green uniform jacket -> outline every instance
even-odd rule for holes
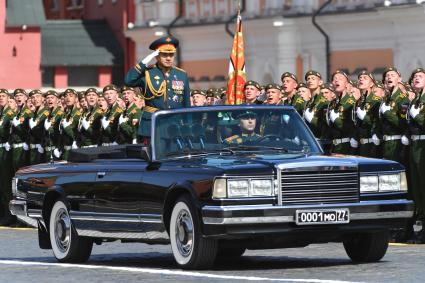
[[[77,129],[81,113],[80,109],[74,106],[72,109],[69,108],[65,110],[65,114],[63,116],[61,120],[61,123],[59,127],[61,136],[61,146],[71,146],[76,139],[78,134],[78,130]],[[64,120],[71,123],[70,125],[64,128],[62,122]]]
[[[45,146],[48,147],[60,148],[61,137],[59,129],[60,123],[61,120],[64,114],[63,110],[59,107],[57,107],[50,111],[48,118],[47,116],[47,118],[51,123],[51,125],[45,133]]]
[[[254,133],[253,133],[249,135],[248,134],[234,135],[230,137],[225,139],[224,142],[225,144],[234,145],[242,144],[246,143],[255,142],[261,138],[261,135]]]
[[[30,144],[40,144],[44,146],[45,144],[45,137],[44,130],[45,132],[44,123],[45,119],[50,115],[49,110],[46,108],[40,107],[38,110],[33,113],[33,117],[31,117],[35,120],[36,124],[33,128],[29,130],[30,136]]]
[[[29,128],[28,121],[32,116],[32,111],[26,106],[24,106],[20,109],[19,109],[16,115],[16,118],[19,119],[21,123],[16,127],[15,128],[12,124],[11,135],[11,142],[15,144],[24,142],[28,143],[29,139],[28,136]]]
[[[352,119],[352,111],[355,104],[355,98],[350,94],[345,94],[344,96],[334,103],[331,103],[334,105],[328,110],[333,110],[339,114],[339,118],[336,118],[334,122],[330,122],[330,129],[332,138],[335,139],[345,138],[354,136],[355,130],[354,123]]]
[[[97,145],[100,143],[101,131],[101,120],[103,117],[103,112],[100,108],[96,106],[88,109],[83,113],[80,119],[78,128],[79,132],[78,142],[79,146],[84,146]],[[87,120],[90,125],[86,130],[82,125],[82,121],[83,119]]]
[[[412,105],[414,105],[420,108],[419,114],[414,118],[410,117],[409,126],[410,134],[415,135],[421,135],[425,134],[425,92],[413,99],[411,106]]]
[[[123,112],[123,108],[119,107],[118,103],[114,103],[104,115],[102,118],[105,117],[109,120],[109,124],[105,129],[101,126],[101,143],[110,143],[117,142],[117,138],[118,122],[119,117]]]
[[[403,105],[409,105],[410,102],[407,95],[404,93],[398,88],[391,96],[388,102],[391,107],[391,109],[387,111],[383,114],[381,114],[380,121],[381,130],[383,135],[398,135],[406,133],[407,126],[406,115],[406,109],[408,112],[408,109],[403,107]]]
[[[330,102],[321,94],[319,94],[314,97],[312,102],[311,109],[315,112],[313,118],[309,124],[308,124],[313,133],[316,138],[323,139],[329,139],[329,132],[327,123],[326,118],[326,111]]]
[[[139,122],[141,115],[141,110],[137,107],[135,103],[133,103],[128,107],[127,107],[121,115],[125,118],[128,118],[127,122],[124,122],[118,125],[118,143],[123,144],[130,144],[137,139],[137,134]]]
[[[373,134],[376,134],[375,129],[377,124],[379,120],[379,109],[382,99],[371,92],[366,95],[362,96],[357,106],[366,111],[366,114],[363,120],[357,119],[359,117],[355,116],[357,128],[357,138],[360,139],[367,138],[371,138]]]
[[[125,84],[129,86],[140,87],[144,98],[146,107],[143,109],[141,121],[142,126],[140,128],[139,134],[143,136],[150,136],[150,122],[152,114],[157,110],[190,107],[190,89],[188,77],[185,71],[176,67],[170,69],[168,77],[162,71],[157,64],[148,67],[141,63],[129,70],[125,78]]]
[[[0,110],[0,143],[4,143],[8,142],[10,137],[10,133],[11,121],[15,115],[14,111],[12,110],[7,106],[1,109]]]
[[[292,99],[292,100],[290,105],[294,107],[298,113],[302,116],[305,108],[306,102],[301,96],[301,95],[296,94]]]

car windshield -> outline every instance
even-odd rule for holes
[[[222,106],[220,107],[201,107],[157,112],[154,116],[152,138],[153,156],[156,160],[203,154],[232,154],[255,153],[259,154],[292,153],[321,153],[320,149],[313,136],[296,111],[292,108],[283,107],[251,106]]]

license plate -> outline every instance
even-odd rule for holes
[[[332,209],[328,210],[296,210],[296,225],[306,225],[327,224],[340,224],[349,223],[349,209]]]

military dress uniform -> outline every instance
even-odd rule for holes
[[[102,142],[100,141],[101,135],[101,120],[104,114],[102,110],[97,106],[87,107],[87,110],[82,113],[78,126],[78,133],[79,131],[78,140],[78,146],[82,148],[96,147]],[[90,88],[84,93],[86,94],[90,92],[98,93],[95,88]]]
[[[124,110],[119,117],[118,122],[118,144],[137,144],[137,135],[139,122],[141,115],[141,111],[134,102]]]
[[[329,135],[328,126],[326,120],[326,111],[328,107],[330,102],[320,93],[319,93],[306,104],[306,108],[304,112],[304,118],[313,134],[317,139],[329,139]],[[306,111],[312,112],[313,115],[311,121],[308,120]]]
[[[377,96],[371,90],[370,92],[362,94],[362,97],[357,101],[356,106],[353,110],[353,118],[355,122],[356,130],[356,138],[359,144],[358,151],[358,155],[367,157],[378,158],[380,140],[377,140],[378,136],[376,127],[379,120],[379,109],[381,102],[381,98]]]
[[[176,67],[171,67],[168,74],[164,73],[158,64],[147,66],[141,62],[129,70],[125,78],[125,84],[129,86],[141,88],[141,92],[145,101],[145,106],[142,110],[141,119],[141,125],[139,135],[146,137],[150,137],[151,120],[152,114],[158,110],[190,107],[190,89],[188,77],[185,71]],[[178,45],[178,40],[172,37],[163,37],[153,42],[150,46],[150,50],[157,50],[162,53],[174,53]]]
[[[330,134],[332,138],[332,153],[349,154],[353,152],[350,146],[350,140],[353,136],[355,129],[354,124],[352,118],[352,111],[355,104],[355,99],[350,93],[346,93],[341,97],[337,97],[330,105],[328,110],[329,120],[329,126]]]
[[[78,148],[77,142],[78,136],[78,125],[81,115],[81,111],[76,104],[71,107],[68,107],[64,110],[64,114],[60,120],[59,131],[61,137],[60,141],[61,147],[61,159],[67,160],[69,155],[70,150]],[[63,94],[64,96],[70,93],[76,96],[78,95],[76,91],[72,89],[67,89]]]
[[[258,141],[261,137],[261,135],[254,133],[250,134],[246,134],[234,135],[225,139],[224,142],[226,144],[231,145],[235,145],[251,143]]]
[[[423,89],[412,102],[409,111],[409,120],[410,142],[411,142],[410,149],[410,167],[409,165],[410,173],[410,183],[409,183],[415,204],[417,218],[421,220],[423,226],[420,237],[421,242],[425,244],[425,230],[424,226],[425,222],[425,90]],[[412,77],[415,73],[420,72],[425,73],[424,69],[418,68],[413,72]]]
[[[108,110],[104,114],[101,120],[101,142],[100,140],[102,146],[106,146],[117,145],[118,143],[117,139],[119,118],[122,113],[123,113],[123,109],[119,106],[117,102],[113,103],[115,104],[109,106]],[[110,90],[120,91],[115,85],[109,85],[103,88],[103,92]]]
[[[7,105],[0,108],[0,176],[0,225],[4,225],[9,224],[12,218],[8,209],[8,205],[11,197],[11,180],[13,175],[11,163],[11,155],[12,151],[11,144],[9,143],[11,123],[12,120],[15,115],[14,111],[12,111]],[[0,93],[4,93],[9,96],[8,90],[4,89],[0,89]]]
[[[11,131],[10,142],[12,146],[12,166],[14,173],[20,168],[24,166],[29,165],[29,139],[28,135],[29,129],[29,119],[31,119],[33,115],[32,111],[25,105],[21,105],[18,109],[15,117],[13,118],[12,123]],[[20,93],[27,94],[24,89],[15,89],[14,94]]]
[[[55,108],[49,109],[49,113],[48,117],[44,121],[45,148],[45,152],[46,160],[56,160],[60,157],[58,153],[62,149],[61,142],[60,123],[64,114],[64,112],[60,106],[56,106]],[[59,98],[59,94],[53,90],[49,90],[51,91],[46,92],[45,97],[49,95],[54,95]]]
[[[45,162],[45,134],[44,123],[45,119],[49,116],[49,110],[41,106],[32,113],[32,116],[29,120],[29,136],[30,158],[30,163],[31,165],[40,163]],[[30,97],[36,94],[42,95],[42,92],[37,89],[29,92],[29,97]]]

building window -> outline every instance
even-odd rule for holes
[[[58,11],[59,9],[59,0],[51,0],[50,5],[50,10],[53,11]]]
[[[103,4],[103,0],[97,0],[98,6],[104,5]]]
[[[68,2],[69,4],[68,3],[68,8],[74,9],[77,8],[82,8],[83,6],[83,0],[72,0]]]
[[[98,68],[96,67],[68,67],[68,84],[70,87],[79,86],[97,86],[98,82]]]
[[[42,83],[43,87],[54,87],[54,68],[52,67],[44,67],[42,70]]]

